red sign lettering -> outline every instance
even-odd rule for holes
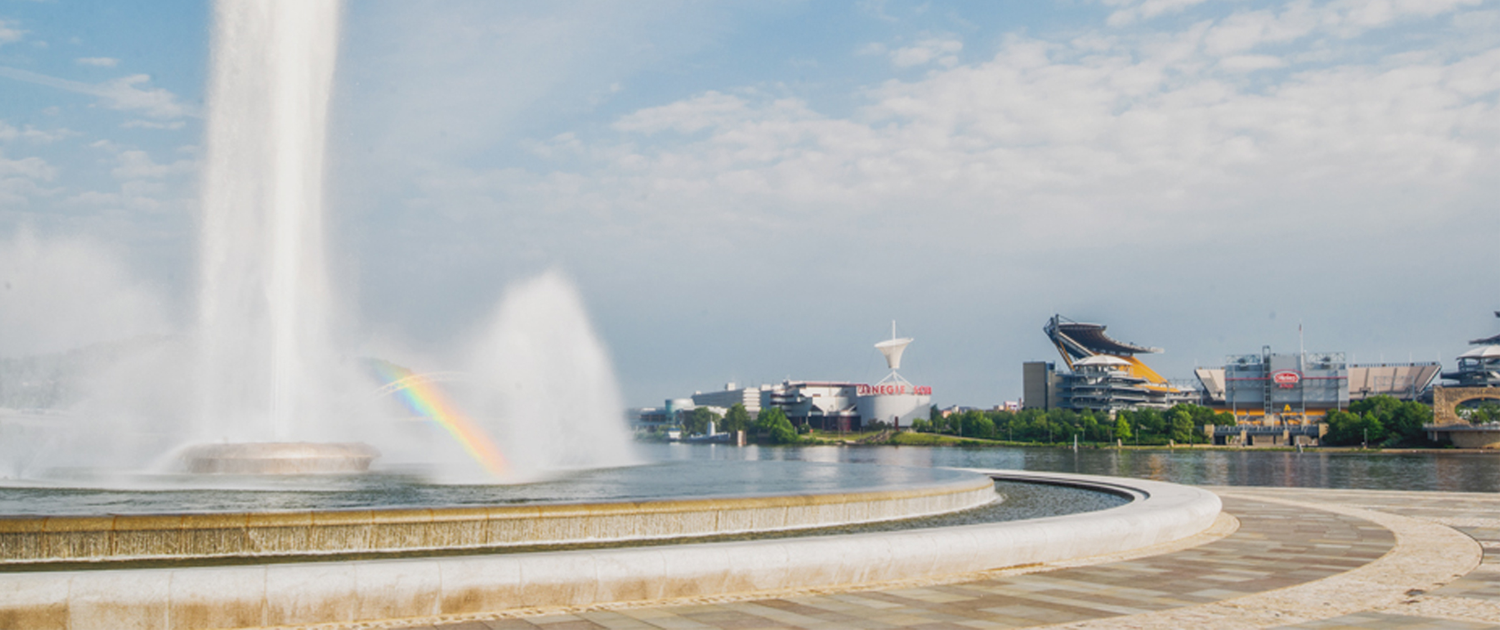
[[[1301,376],[1298,372],[1290,370],[1286,370],[1276,372],[1271,375],[1272,381],[1282,388],[1291,388],[1295,386],[1300,382]]]
[[[910,386],[899,384],[867,385],[861,384],[856,386],[856,396],[906,395],[931,395],[933,389],[929,386]]]

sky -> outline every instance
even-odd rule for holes
[[[988,406],[1020,397],[1022,362],[1058,359],[1041,328],[1052,314],[1107,324],[1116,338],[1166,349],[1145,361],[1176,380],[1237,353],[1343,350],[1357,363],[1442,360],[1449,365],[1470,339],[1500,333],[1500,262],[1500,0],[1061,0],[918,2],[863,0],[532,2],[355,0],[346,4],[330,134],[329,211],[333,275],[354,322],[349,351],[463,343],[509,286],[553,269],[573,277],[612,356],[629,405],[650,405],[696,391],[797,379],[878,381],[887,371],[872,344],[896,332],[914,338],[901,373],[934,389],[934,403]],[[17,355],[191,326],[198,198],[212,10],[207,2],[0,1],[0,352]]]

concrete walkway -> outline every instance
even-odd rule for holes
[[[1486,494],[1247,488],[1211,488],[1224,499],[1226,514],[1217,529],[1192,545],[1128,559],[1102,559],[1086,566],[1050,567],[967,576],[942,583],[902,584],[866,591],[775,594],[735,601],[672,602],[661,606],[571,611],[539,611],[537,616],[473,620],[435,625],[382,624],[357,626],[454,630],[542,629],[883,628],[951,629],[1040,627],[1101,628],[1500,628],[1500,495]]]

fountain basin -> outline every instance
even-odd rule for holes
[[[187,447],[178,456],[187,473],[203,474],[298,475],[305,474],[355,473],[367,471],[373,460],[379,456],[379,451],[368,445],[360,443],[329,443],[284,442],[280,443],[242,443],[200,444]]]
[[[1130,504],[1099,511],[1021,521],[828,537],[484,555],[418,557],[381,560],[115,570],[0,572],[0,620],[22,628],[222,628],[402,620],[407,626],[464,620],[507,611],[601,606],[683,598],[757,596],[803,589],[858,588],[905,580],[1059,562],[1142,549],[1191,537],[1212,526],[1221,511],[1218,497],[1202,489],[1154,481],[1019,471],[984,471],[997,479],[1090,488],[1134,497]]]
[[[436,550],[489,550],[699,537],[826,527],[922,517],[978,507],[996,500],[992,481],[981,474],[948,475],[903,487],[766,496],[706,497],[654,500],[479,506],[168,514],[38,515],[0,517],[0,566],[163,560],[197,560],[278,557],[374,556]]]

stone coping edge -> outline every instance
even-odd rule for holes
[[[1072,485],[1133,494],[1139,500],[1107,510],[1038,519],[918,530],[801,538],[495,555],[194,568],[38,572],[0,574],[0,627],[70,630],[131,627],[150,630],[348,624],[401,619],[424,623],[486,618],[510,611],[636,603],[682,598],[738,596],[794,590],[854,588],[911,579],[1038,565],[1125,552],[1188,538],[1212,527],[1222,508],[1218,496],[1201,489],[1154,481],[1015,471],[983,471],[996,479]]]
[[[689,538],[837,526],[921,517],[977,507],[995,500],[992,481],[980,474],[894,489],[838,493],[571,504],[372,510],[343,510],[261,513],[0,517],[0,569],[89,563],[402,554],[439,550],[474,550],[612,543],[640,540]]]

